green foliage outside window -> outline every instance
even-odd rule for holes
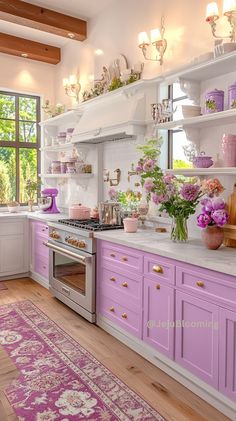
[[[13,201],[17,200],[21,203],[26,203],[28,199],[25,189],[27,179],[37,182],[38,176],[38,159],[39,137],[38,132],[39,98],[36,97],[0,92],[0,205],[4,205],[9,201]]]

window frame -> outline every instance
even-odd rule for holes
[[[27,204],[26,202],[22,203],[20,201],[20,149],[35,149],[37,152],[37,180],[39,181],[39,177],[41,165],[41,156],[40,152],[41,142],[41,128],[39,123],[41,122],[41,97],[37,95],[20,93],[12,91],[7,91],[0,89],[0,95],[6,95],[15,97],[15,118],[0,118],[0,120],[4,120],[11,121],[15,122],[15,141],[4,141],[0,140],[0,147],[9,147],[15,149],[16,158],[16,196],[15,200],[20,203],[21,207]],[[36,100],[36,121],[32,120],[21,120],[19,113],[19,98],[30,98]],[[20,122],[29,123],[36,123],[36,142],[21,142],[19,138],[19,132]],[[0,203],[0,208],[6,207],[8,203]]]
[[[183,132],[183,130],[179,129],[175,129],[177,130],[168,130],[168,169],[173,169],[173,140],[174,134],[179,132]],[[168,99],[172,100],[173,105],[173,109],[174,107],[175,102],[178,102],[185,99],[188,99],[188,96],[186,95],[174,98],[173,95],[173,84],[170,85],[168,85]]]

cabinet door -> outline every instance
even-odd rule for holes
[[[27,272],[28,269],[25,264],[25,258],[24,254],[25,252],[24,235],[12,235],[8,236],[4,236],[0,238],[0,276],[9,275],[15,275],[15,274]]]
[[[218,389],[218,334],[219,310],[217,306],[210,303],[181,292],[177,291],[176,296],[176,351],[175,358],[178,363],[204,381]]]
[[[143,337],[144,341],[173,360],[174,354],[174,293],[175,295],[174,289],[157,281],[155,281],[144,278],[144,316]]]
[[[231,399],[236,403],[236,313],[225,309],[220,309],[220,350],[219,359],[220,363],[219,367],[220,373],[220,391]]]

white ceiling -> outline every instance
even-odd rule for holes
[[[105,7],[109,5],[114,0],[28,0],[28,2],[37,5],[60,12],[74,16],[84,18],[91,18],[95,16],[102,11]]]
[[[105,8],[115,0],[41,0],[28,0],[28,2],[37,5],[80,18],[87,19],[91,18],[97,15]],[[38,42],[60,47],[61,47],[69,41],[65,38],[61,37],[48,33],[39,31],[35,29],[22,26],[12,23],[0,20],[0,32],[6,33],[8,34]]]

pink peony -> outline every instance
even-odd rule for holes
[[[157,193],[152,193],[152,200],[155,204],[159,204],[165,202],[169,201],[167,200],[169,199],[167,194],[162,194],[158,195]]]
[[[199,186],[194,184],[187,183],[183,185],[180,191],[180,193],[184,199],[188,201],[192,201],[192,202],[196,200],[197,199],[199,194],[200,188]]]
[[[206,228],[212,221],[211,216],[209,214],[205,213],[198,215],[197,220],[197,225],[202,228]]]
[[[152,178],[146,178],[144,185],[144,187],[146,191],[146,192],[150,193],[154,187],[154,183]]]
[[[156,161],[152,159],[148,159],[144,162],[143,166],[143,170],[146,172],[152,171],[154,169],[156,162]]]

